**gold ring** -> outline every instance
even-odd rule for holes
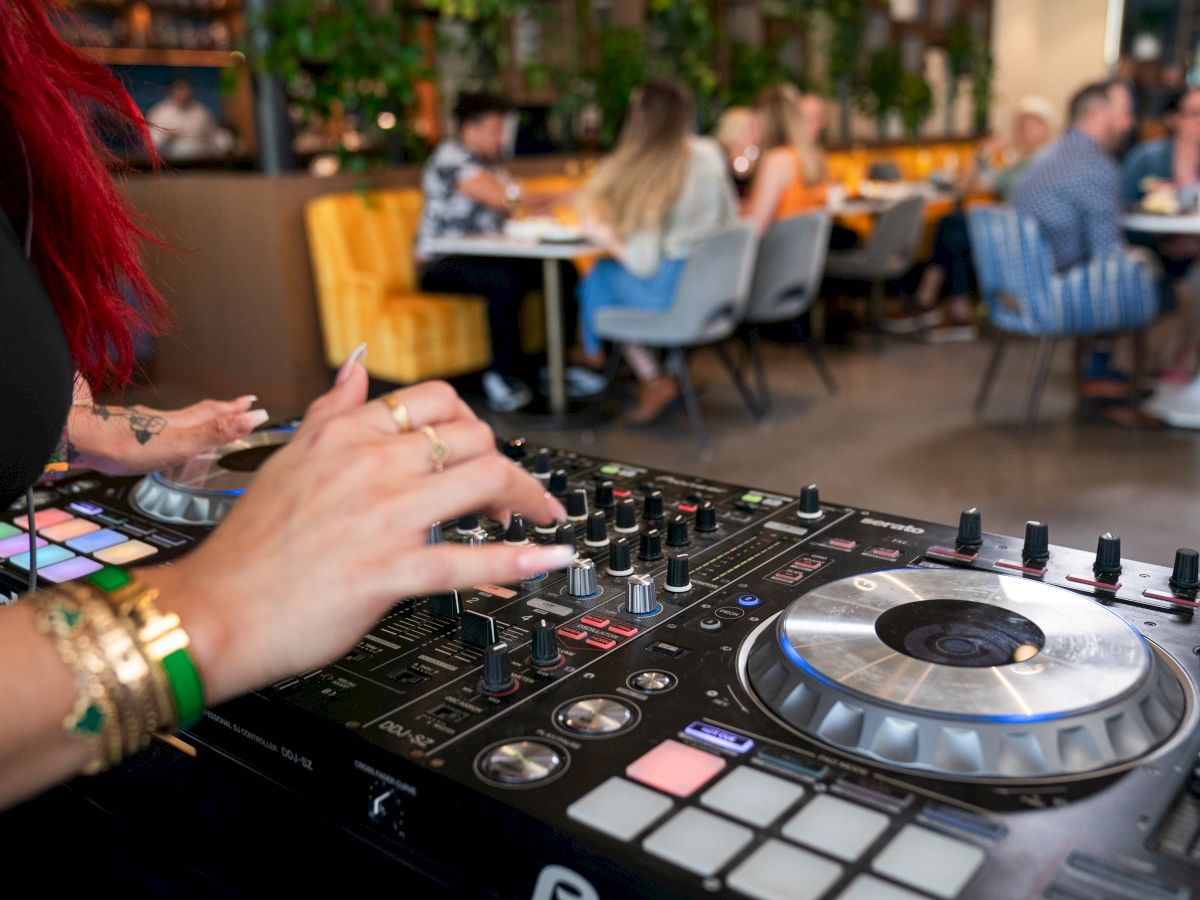
[[[449,448],[440,438],[432,426],[421,426],[420,431],[428,438],[431,444],[430,455],[436,473],[441,473],[450,454]]]
[[[395,393],[383,394],[381,399],[388,408],[392,419],[396,424],[401,434],[411,431],[413,427],[410,415],[406,407],[398,398]]]

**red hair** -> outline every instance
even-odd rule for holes
[[[141,269],[140,241],[147,236],[120,195],[106,167],[116,161],[97,136],[96,125],[101,115],[106,126],[115,123],[154,153],[144,119],[122,85],[105,66],[87,59],[65,44],[54,29],[44,0],[1,0],[0,5],[0,206],[22,238],[30,212],[33,217],[32,262],[63,326],[77,370],[94,390],[124,385],[130,378],[134,362],[133,337],[157,330],[163,319],[163,301]]]

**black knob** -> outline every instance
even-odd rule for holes
[[[662,545],[660,532],[656,529],[651,529],[641,534],[639,545],[639,558],[648,561],[660,560],[662,556]]]
[[[706,500],[698,506],[696,513],[696,530],[700,533],[709,533],[717,530],[718,525],[717,522],[716,509],[711,501]]]
[[[479,528],[480,518],[477,513],[470,513],[460,518],[457,523],[456,529],[460,534],[464,534],[475,531]]]
[[[588,503],[587,492],[583,489],[575,489],[570,492],[567,497],[566,507],[567,513],[569,518],[581,521],[587,517],[588,513]]]
[[[643,503],[643,518],[649,521],[661,520],[664,516],[663,509],[663,497],[661,491],[653,490],[645,495]]]
[[[1035,521],[1026,522],[1024,541],[1022,551],[1022,560],[1027,566],[1042,567],[1049,558],[1048,525]]]
[[[569,488],[568,476],[566,470],[562,469],[557,469],[550,475],[549,488],[550,493],[557,497],[562,498],[566,496]]]
[[[506,457],[515,461],[523,460],[527,456],[526,440],[521,437],[516,437],[506,442],[503,447],[502,451]]]
[[[629,533],[637,531],[638,527],[636,512],[636,506],[632,498],[627,498],[622,500],[617,504],[616,511],[616,523],[615,527],[617,531]]]
[[[607,520],[605,514],[602,510],[593,510],[588,517],[585,538],[585,542],[588,546],[597,547],[606,546],[609,542],[607,531]]]
[[[690,541],[688,523],[687,519],[682,516],[676,516],[669,522],[667,540],[668,546],[677,547],[686,546]]]
[[[563,659],[558,647],[556,629],[547,623],[546,619],[541,619],[533,630],[532,641],[531,662],[533,666],[540,668],[547,668],[556,666]]]
[[[430,611],[446,618],[457,618],[462,612],[458,591],[452,590],[447,592],[429,595],[428,606]]]
[[[426,545],[435,545],[443,543],[444,539],[442,526],[440,522],[434,522],[430,527],[427,533],[426,540]]]
[[[1121,544],[1119,536],[1106,532],[1099,537],[1093,570],[1097,577],[1112,576],[1119,574],[1121,570]]]
[[[595,507],[603,509],[608,509],[614,506],[615,501],[613,492],[614,488],[613,482],[608,479],[597,484],[595,490]]]
[[[631,574],[633,569],[629,544],[625,538],[617,538],[611,543],[609,553],[608,574],[616,576],[623,576]]]
[[[515,685],[512,673],[508,645],[504,642],[498,642],[488,646],[484,651],[483,664],[483,677],[482,688],[484,692],[492,694],[502,694],[507,693],[514,689]]]
[[[799,504],[798,517],[809,520],[816,520],[822,518],[824,514],[821,509],[820,503],[819,488],[815,483],[802,487]]]
[[[538,477],[544,479],[549,477],[551,472],[551,464],[550,451],[546,448],[540,448],[535,455],[532,470],[533,474]]]
[[[524,543],[527,539],[527,531],[525,522],[522,515],[518,513],[513,513],[508,526],[506,530],[504,539],[506,543],[515,544]]]
[[[692,586],[690,581],[689,566],[689,558],[687,553],[678,553],[670,557],[668,564],[666,590],[673,593],[679,593],[690,591]]]
[[[983,534],[981,514],[978,509],[974,507],[961,512],[956,539],[956,549],[965,553],[973,553],[981,547]]]
[[[1194,591],[1200,588],[1200,554],[1195,549],[1181,548],[1176,551],[1174,561],[1172,574],[1169,583],[1172,588],[1182,591]]]
[[[576,537],[575,528],[572,524],[559,524],[556,530],[554,543],[566,545],[574,548],[576,545]]]

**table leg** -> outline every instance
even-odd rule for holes
[[[560,274],[557,259],[543,259],[543,290],[545,306],[545,320],[547,355],[549,382],[549,409],[552,414],[560,415],[566,412],[567,405],[565,381]]]

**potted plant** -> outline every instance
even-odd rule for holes
[[[945,48],[946,85],[945,118],[944,132],[947,137],[952,136],[955,130],[955,111],[961,78],[971,73],[975,55],[977,42],[972,33],[967,18],[960,15],[953,20],[947,30]]]
[[[850,116],[854,85],[860,67],[867,17],[866,0],[815,0],[814,7],[823,11],[829,21],[831,33],[826,52],[828,81],[833,87],[839,103],[839,128],[841,141],[848,144],[850,140]]]
[[[978,37],[974,42],[971,67],[972,83],[973,124],[975,134],[982,135],[988,133],[991,103],[993,98],[994,61],[987,42]]]
[[[918,138],[922,124],[931,116],[934,110],[934,100],[931,86],[920,73],[905,71],[901,77],[899,89],[898,109],[907,135],[911,138]]]
[[[905,75],[900,52],[894,48],[887,47],[875,51],[869,58],[862,91],[859,98],[859,107],[876,121],[878,139],[883,140],[887,137],[887,122],[890,114],[900,109],[902,100],[902,83]]]

